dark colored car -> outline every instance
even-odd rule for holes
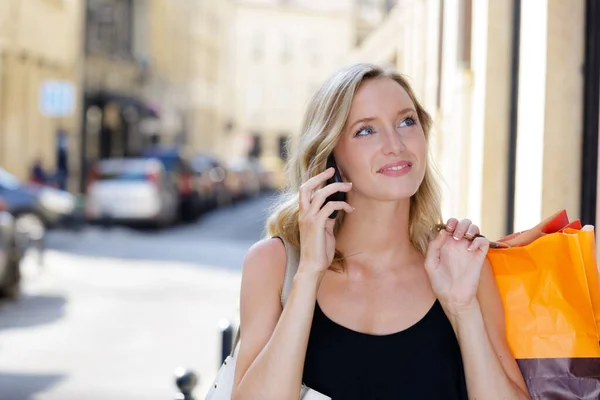
[[[207,194],[204,206],[206,208],[213,208],[228,205],[232,202],[233,197],[228,188],[226,181],[228,172],[221,162],[214,156],[210,154],[196,154],[191,160],[191,165],[195,175],[199,187]]]
[[[153,158],[160,160],[164,166],[167,174],[177,187],[178,199],[178,212],[181,220],[188,222],[198,218],[202,210],[202,195],[194,179],[194,174],[188,158],[182,149],[175,147],[156,147],[142,152],[142,157]]]
[[[51,187],[32,183],[24,183],[0,167],[0,195],[6,204],[7,209],[16,219],[17,230],[21,233],[26,230],[30,235],[43,236],[46,229],[71,224],[75,218],[77,202],[76,198],[68,192]]]
[[[12,299],[18,297],[20,290],[20,283],[21,279],[20,268],[20,263],[23,253],[23,249],[19,246],[14,217],[6,210],[6,204],[0,196],[0,297],[4,297]]]

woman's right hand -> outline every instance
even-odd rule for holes
[[[299,188],[299,225],[301,246],[299,271],[315,273],[321,276],[329,267],[334,258],[335,250],[335,239],[333,231],[335,220],[328,218],[334,210],[341,210],[350,213],[354,210],[349,204],[343,201],[330,201],[324,206],[325,199],[336,192],[347,192],[351,190],[353,184],[344,182],[333,183],[323,186],[324,183],[334,175],[334,168],[330,168],[311,178]]]

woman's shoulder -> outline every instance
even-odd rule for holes
[[[243,264],[243,275],[255,277],[261,279],[273,279],[282,282],[285,273],[286,257],[285,247],[281,239],[274,237],[263,239],[253,244],[247,252]]]

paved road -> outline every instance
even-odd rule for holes
[[[25,277],[24,294],[18,302],[0,304],[0,399],[13,400],[33,399],[40,400],[100,399],[139,400],[147,399],[166,400],[174,397],[173,372],[178,365],[189,366],[201,374],[201,385],[196,393],[200,400],[217,370],[220,347],[218,324],[223,317],[236,318],[241,263],[248,247],[262,236],[265,215],[273,197],[264,196],[205,216],[196,224],[176,227],[160,232],[116,228],[108,230],[92,227],[77,234],[56,232],[49,237],[44,266],[38,267],[34,253],[29,254],[23,265]]]

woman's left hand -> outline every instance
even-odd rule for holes
[[[489,248],[489,240],[484,237],[475,237],[479,232],[479,228],[467,219],[459,221],[453,218],[448,220],[446,230],[442,229],[437,237],[429,244],[426,256],[425,266],[433,291],[446,311],[456,316],[465,311],[476,303],[476,296],[482,267]]]

